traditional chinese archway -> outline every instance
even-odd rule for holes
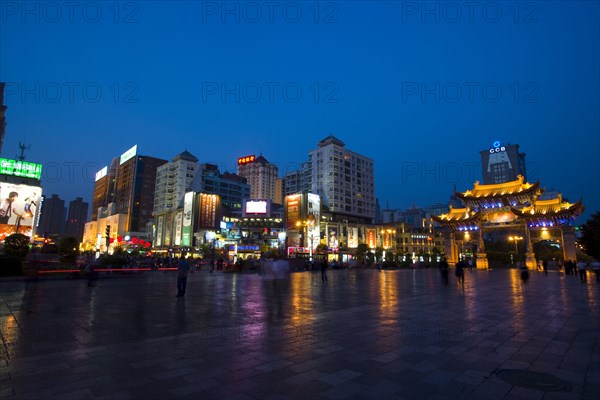
[[[559,238],[565,260],[576,260],[576,252],[573,222],[584,210],[581,200],[576,203],[570,203],[562,200],[562,195],[558,194],[552,198],[544,200],[539,199],[543,191],[537,182],[533,184],[524,182],[524,178],[519,175],[517,180],[499,184],[482,185],[475,181],[473,189],[465,192],[454,192],[463,203],[465,208],[450,208],[449,213],[438,216],[432,216],[433,220],[438,222],[445,232],[445,252],[449,263],[456,263],[459,258],[456,234],[461,233],[470,240],[478,243],[476,255],[476,267],[485,269],[489,267],[484,241],[484,234],[489,231],[501,229],[523,231],[526,251],[525,260],[527,268],[536,269],[536,262],[533,250],[532,232],[552,230],[560,230]],[[538,240],[543,240],[544,235],[537,235]]]

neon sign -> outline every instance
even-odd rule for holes
[[[255,161],[255,155],[249,155],[251,156],[247,156],[238,158],[238,165],[241,165],[251,163]]]

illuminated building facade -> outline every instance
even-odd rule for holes
[[[276,165],[268,162],[266,158],[261,155],[257,157],[253,155],[238,158],[237,165],[237,174],[242,177],[246,178],[247,182],[250,186],[250,198],[255,199],[268,199],[274,201],[276,200],[276,191],[278,176],[278,169]]]
[[[375,216],[375,207],[374,164],[372,159],[347,150],[344,143],[330,134],[318,143],[318,148],[309,152],[309,166],[311,173],[311,181],[310,192],[318,194],[330,211],[359,216],[373,220]]]
[[[172,161],[157,168],[153,213],[156,214],[177,208],[182,200],[186,192],[201,189],[192,187],[196,173],[200,170],[200,165],[197,158],[186,150],[173,158]]]
[[[119,215],[119,223],[107,224],[105,221],[85,228],[84,241],[91,245],[95,245],[97,235],[104,235],[103,231],[97,230],[106,225],[111,225],[111,235],[147,237],[147,226],[152,219],[157,169],[168,162],[165,160],[137,154],[137,144],[124,153],[117,159],[113,159],[110,168],[108,166],[97,172],[94,188],[94,197],[92,203],[92,214],[90,223],[100,221],[115,215]],[[95,231],[91,226],[98,226]]]
[[[546,232],[550,230],[559,232],[564,260],[576,260],[576,254],[574,230],[574,221],[584,210],[582,202],[572,203],[563,200],[560,194],[553,198],[545,200],[539,199],[543,191],[538,182],[533,184],[525,182],[523,176],[518,176],[516,180],[499,184],[481,184],[477,181],[472,189],[456,194],[464,204],[463,208],[450,208],[449,213],[431,217],[446,229],[445,252],[450,263],[456,263],[461,255],[465,242],[474,244],[477,268],[488,268],[488,260],[485,251],[484,236],[486,232],[499,229],[522,232],[525,246],[525,262],[527,267],[531,269],[537,268],[532,244],[534,240],[543,240]]]
[[[519,152],[519,145],[504,144],[500,141],[494,141],[488,150],[484,150],[480,152],[481,156],[483,184],[495,184],[515,181],[519,175],[523,176],[525,180],[527,176],[526,171],[525,154]]]

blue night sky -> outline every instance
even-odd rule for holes
[[[26,11],[22,2],[1,1],[0,6],[0,80],[8,83],[5,95],[7,128],[2,157],[15,158],[20,141],[31,145],[26,160],[46,164],[43,180],[44,194],[56,193],[68,202],[78,195],[91,201],[94,172],[137,143],[142,155],[170,159],[186,148],[204,162],[218,163],[222,171],[235,171],[237,156],[261,153],[279,166],[281,173],[298,167],[318,141],[331,133],[346,143],[346,148],[375,159],[376,193],[382,207],[401,208],[447,202],[455,184],[458,191],[468,190],[481,176],[480,153],[495,140],[516,144],[527,154],[528,180],[559,191],[572,202],[582,197],[587,208],[581,223],[600,207],[599,2],[592,1],[478,2],[472,9],[469,2],[302,2],[228,2],[79,2],[72,9],[60,2],[30,2]]]

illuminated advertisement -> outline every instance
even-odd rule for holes
[[[108,168],[106,165],[105,167],[98,171],[95,176],[95,181],[97,181],[106,176],[107,174]]]
[[[382,233],[383,245],[384,249],[388,249],[392,247],[391,245],[392,241],[392,234],[389,232],[383,231]]]
[[[255,161],[255,155],[249,155],[251,156],[247,156],[238,158],[238,165],[241,165],[251,163]]]
[[[6,237],[16,232],[32,237],[34,232],[35,223],[38,219],[42,189],[41,187],[1,182],[0,185],[0,241],[4,241]]]
[[[180,211],[176,214],[175,219],[174,244],[176,246],[180,246],[181,244],[181,239],[183,220],[183,211]]]
[[[336,249],[339,247],[338,234],[338,227],[328,227],[327,232],[327,238],[328,248],[332,249]]]
[[[295,194],[286,196],[285,201],[285,213],[286,225],[287,229],[299,229],[295,226],[301,219],[300,211],[301,209],[301,194]]]
[[[244,205],[243,212],[243,217],[250,216],[257,216],[270,217],[270,200],[247,200]]]
[[[376,246],[376,230],[374,229],[366,229],[367,239],[367,244],[369,248],[375,248]]]
[[[217,214],[218,196],[211,194],[200,194],[199,211],[199,228],[217,228]]]
[[[358,246],[358,228],[356,227],[349,227],[347,231],[348,233],[348,248],[357,248]]]
[[[120,165],[121,165],[130,159],[134,157],[137,153],[137,145],[134,145],[133,147],[128,150],[120,156]]]
[[[172,233],[173,227],[173,214],[170,213],[165,216],[166,220],[165,222],[164,243],[165,246],[170,246],[171,244]]]
[[[193,217],[192,214],[193,208],[193,204],[194,192],[187,192],[184,197],[183,221],[182,234],[182,246],[191,246],[191,229]]]
[[[9,175],[13,176],[37,179],[39,180],[41,177],[42,164],[33,163],[17,160],[10,159],[0,158],[0,175]]]
[[[320,241],[320,219],[321,205],[320,196],[316,194],[308,193],[306,196],[307,200],[306,202],[307,206],[306,215],[307,220],[312,222],[307,226],[308,237],[312,239],[312,243],[313,249],[316,249]]]
[[[156,241],[156,246],[158,247],[162,246],[163,236],[164,219],[164,215],[160,215],[157,220]]]

